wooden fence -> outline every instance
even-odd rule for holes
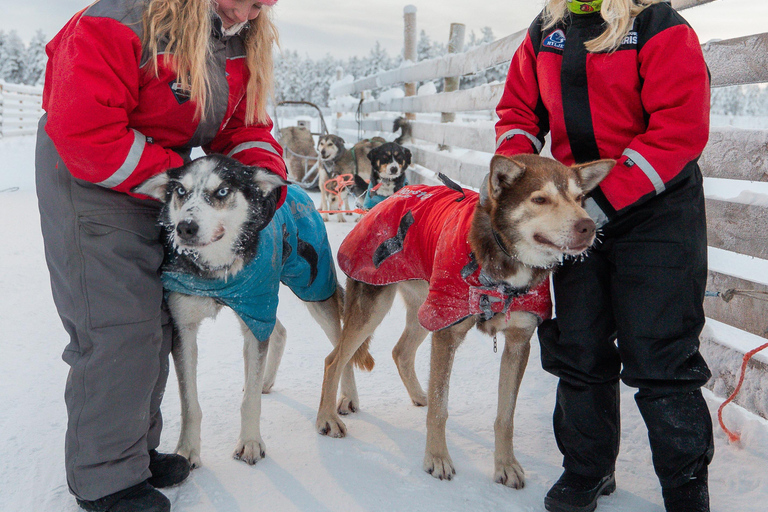
[[[38,122],[43,113],[42,106],[42,88],[15,84],[10,84],[0,81],[0,138],[24,135],[35,135]]]
[[[732,392],[737,379],[742,354],[767,340],[768,334],[768,182],[768,131],[713,128],[709,143],[700,160],[707,190],[708,233],[710,248],[710,267],[706,308],[708,327],[702,337],[702,351],[713,369],[713,378],[707,386],[722,395]],[[508,62],[527,32],[522,30],[497,41],[465,52],[405,65],[399,68],[356,80],[332,84],[330,91],[333,110],[338,113],[335,128],[350,141],[355,136],[392,135],[392,118],[409,114],[412,141],[409,145],[416,167],[409,178],[410,182],[437,184],[432,171],[439,171],[466,186],[476,188],[480,186],[495,148],[494,111],[503,91],[504,83],[492,83],[468,89],[421,96],[414,94],[415,87],[406,88],[406,95],[383,94],[392,99],[374,100],[371,92],[437,79],[449,79],[475,73]],[[768,32],[732,39],[705,43],[702,48],[712,75],[712,87],[768,82]],[[764,417],[768,417],[768,393],[746,393],[738,402]],[[768,382],[768,357],[759,353],[750,364],[746,380]],[[483,112],[471,122],[440,122],[441,113]],[[405,31],[416,30],[415,9],[411,5],[405,9]],[[679,10],[707,3],[714,0],[679,0],[672,3]],[[727,344],[721,343],[722,337],[748,340]],[[725,188],[746,191],[722,197]],[[739,330],[722,334],[730,326]],[[414,38],[406,33],[406,44]]]

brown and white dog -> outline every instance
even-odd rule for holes
[[[371,179],[371,165],[368,155],[371,150],[385,142],[383,138],[377,138],[361,141],[354,145],[351,150],[346,149],[344,139],[336,135],[323,135],[318,139],[317,152],[319,159],[319,184],[321,195],[321,210],[349,210],[348,197],[349,192],[348,188],[339,189],[337,195],[333,195],[328,192],[325,186],[327,180],[346,174],[360,177],[367,181]],[[344,222],[343,214],[337,214],[338,222]],[[323,219],[328,222],[328,214],[323,214]]]
[[[532,155],[519,155],[512,158],[497,156],[492,159],[485,197],[439,187],[406,187],[366,215],[347,237],[338,253],[339,266],[348,274],[342,334],[338,344],[326,359],[324,379],[316,426],[320,434],[344,438],[347,429],[339,416],[358,408],[357,397],[343,394],[336,406],[337,390],[342,373],[350,359],[361,367],[371,366],[367,346],[373,333],[391,307],[397,291],[401,294],[407,309],[407,324],[392,353],[404,384],[414,405],[428,405],[426,450],[423,469],[439,479],[451,479],[455,472],[447,447],[445,434],[449,381],[455,352],[472,326],[491,336],[502,333],[506,343],[501,362],[497,418],[495,424],[495,482],[518,489],[524,486],[524,472],[513,453],[513,419],[517,395],[529,355],[530,339],[541,318],[551,311],[547,280],[553,268],[567,256],[580,256],[595,242],[596,226],[583,207],[584,195],[598,185],[616,163],[612,160],[602,160],[569,168],[551,159]],[[424,393],[414,370],[415,353],[429,332],[433,331],[428,394]],[[547,313],[537,315],[524,302],[544,288]],[[407,263],[419,257],[431,263],[411,266]],[[476,309],[465,299],[472,296],[480,298]],[[443,212],[439,223],[430,217],[436,209]],[[476,280],[462,292],[456,291],[471,278]],[[450,277],[443,270],[451,268],[461,275]],[[464,292],[463,301],[449,302]]]

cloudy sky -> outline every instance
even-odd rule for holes
[[[402,50],[403,8],[410,3],[418,8],[418,30],[424,30],[434,39],[447,41],[450,22],[461,22],[467,26],[467,32],[490,26],[498,38],[526,27],[541,8],[544,0],[413,0],[409,1],[377,0],[279,0],[275,14],[281,33],[282,47],[315,57],[319,57],[329,53],[338,57],[367,54],[377,39],[393,55]],[[718,0],[711,3],[684,11],[684,15],[697,31],[702,42],[711,39],[723,39],[768,31],[768,0]],[[26,43],[38,29],[50,39],[75,12],[89,4],[90,0],[1,0],[0,30],[8,31],[15,30]]]

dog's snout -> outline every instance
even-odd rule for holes
[[[574,234],[581,239],[587,239],[591,237],[595,234],[596,230],[596,226],[593,220],[589,218],[584,218],[576,222],[573,227]]]
[[[199,230],[199,226],[196,221],[190,220],[186,220],[181,222],[177,225],[176,230],[177,234],[184,240],[188,240],[192,239],[196,237]]]

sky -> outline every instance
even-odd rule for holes
[[[321,2],[314,0],[279,0],[275,14],[281,35],[283,49],[289,49],[316,58],[329,54],[342,58],[366,55],[378,40],[391,55],[398,54],[402,49],[403,33],[403,8],[408,4],[416,5],[418,30],[424,30],[433,39],[447,42],[450,24],[456,22],[465,23],[468,33],[473,30],[478,34],[483,27],[490,26],[497,38],[507,35],[527,27],[543,5],[543,0],[476,0],[471,2],[460,0],[420,0],[404,1],[382,0],[332,0]],[[724,39],[768,31],[768,0],[718,0],[711,3],[686,10],[682,13],[696,30],[702,42],[712,39]],[[89,0],[27,0],[20,2],[9,0],[0,0],[0,30],[8,31],[15,30],[26,43],[40,29],[50,39],[73,14],[89,4]]]

